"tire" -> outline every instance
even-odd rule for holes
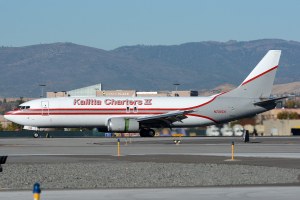
[[[147,130],[145,129],[141,129],[140,132],[140,137],[147,137],[147,133],[146,135]]]
[[[148,137],[154,137],[155,135],[155,131],[153,129],[149,129],[148,132]]]
[[[140,136],[143,137],[154,137],[155,135],[155,131],[152,129],[141,129],[140,132]]]
[[[36,131],[33,135],[34,138],[38,138],[39,136],[39,135]]]

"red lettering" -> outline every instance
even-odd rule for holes
[[[85,100],[79,99],[74,99],[73,104],[74,105],[101,105],[102,103],[102,101],[101,100],[91,99],[83,99]]]
[[[152,105],[152,99],[144,99],[145,103],[144,101],[144,105]],[[142,101],[141,104],[138,105],[142,105]]]
[[[75,104],[80,105],[80,99],[74,99],[74,105],[77,105]]]

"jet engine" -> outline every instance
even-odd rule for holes
[[[108,119],[107,125],[108,131],[113,132],[138,132],[140,131],[140,127],[139,122],[135,119],[125,118],[121,118],[121,117],[119,118],[112,118]]]

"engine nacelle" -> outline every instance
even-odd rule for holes
[[[119,118],[110,118],[108,121],[107,125],[108,131],[113,132],[139,132],[140,128],[139,126],[139,122],[135,119],[125,118],[121,118],[121,117]]]

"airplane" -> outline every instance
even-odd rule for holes
[[[15,110],[5,113],[4,117],[8,120],[24,126],[31,126],[37,128],[98,128],[99,131],[116,132],[122,133],[139,132],[141,137],[151,137],[155,136],[155,132],[153,128],[178,128],[197,127],[223,123],[238,119],[252,116],[275,108],[278,101],[285,97],[277,98],[270,98],[272,88],[279,62],[281,50],[269,50],[267,53],[246,78],[238,87],[228,92],[223,92],[215,95],[204,97],[72,97],[50,98],[44,98],[33,100],[23,103]]]

